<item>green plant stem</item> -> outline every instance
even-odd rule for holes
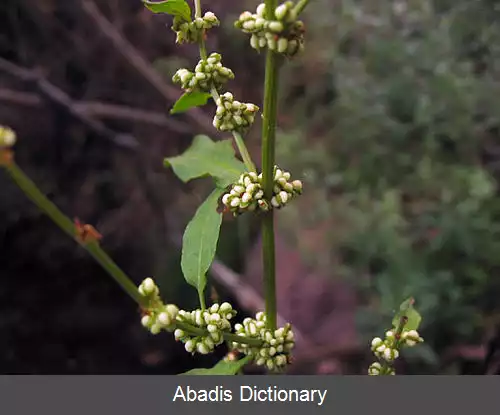
[[[206,304],[204,295],[204,291],[202,290],[200,290],[198,291],[199,297],[200,306],[202,310],[206,310]]]
[[[256,172],[256,169],[249,152],[244,142],[242,135],[236,132],[232,132],[233,136],[239,152],[246,167],[248,171]],[[207,55],[206,45],[203,35],[198,43],[200,58],[203,59],[207,59],[208,53]],[[201,0],[194,0],[195,10],[195,17],[198,18],[202,16],[201,5]],[[219,98],[219,94],[215,88],[211,88],[210,92],[214,101],[215,101]]]
[[[296,16],[300,16],[299,15],[304,9],[308,4],[310,0],[299,0],[299,2],[295,5],[294,9],[293,9],[296,14]]]
[[[223,338],[227,341],[240,343],[258,347],[264,343],[258,339],[249,338],[244,336],[240,336],[232,333],[223,333]],[[178,328],[186,332],[187,334],[195,336],[201,336],[205,337],[209,335],[208,331],[192,325],[186,322],[181,322],[177,321],[175,325]]]
[[[394,334],[395,339],[394,343],[393,348],[399,351],[401,343],[401,335],[406,324],[408,320],[407,316],[402,316],[401,318]],[[392,366],[392,364],[388,362],[384,359],[382,363],[382,370],[381,372],[386,375],[388,374]]]
[[[254,164],[251,159],[251,157],[245,144],[243,138],[241,134],[237,132],[233,132],[233,136],[235,140],[237,146],[244,163],[247,168],[248,171],[252,172],[256,172],[256,169]]]
[[[3,167],[22,191],[34,202],[36,206],[58,225],[65,233],[74,238],[76,234],[75,224],[66,216],[38,189],[36,185],[15,163],[12,163]],[[135,284],[131,280],[118,266],[99,245],[98,242],[79,244],[89,252],[92,257],[105,269],[130,297],[140,305],[146,307],[148,305],[146,299],[140,295]],[[257,346],[262,344],[261,340],[244,337],[229,333],[224,333],[223,338],[228,341],[232,341]],[[190,334],[205,336],[209,335],[208,331],[182,322],[177,322],[177,326]]]
[[[14,162],[4,166],[7,172],[18,186],[37,206],[41,210],[61,228],[66,233],[73,238],[77,236],[75,224],[67,217],[38,189],[36,185]],[[80,243],[81,246],[105,269],[130,297],[140,305],[145,305],[144,299],[139,294],[136,286],[128,276],[120,269],[100,246],[96,241],[91,243]]]
[[[265,198],[270,202],[273,195],[275,155],[275,143],[277,120],[278,82],[279,70],[282,59],[279,55],[268,49],[266,57],[264,92],[263,125],[262,130],[262,178]],[[265,304],[267,320],[271,329],[275,329],[277,325],[276,275],[275,268],[275,249],[274,218],[273,209],[265,213],[262,222],[263,277],[265,297]],[[267,19],[274,19],[274,11],[277,5],[277,0],[265,0]]]

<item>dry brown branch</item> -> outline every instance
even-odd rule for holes
[[[116,49],[128,62],[133,67],[168,101],[172,103],[178,99],[179,95],[179,91],[175,88],[165,83],[163,79],[151,65],[133,45],[127,41],[123,35],[118,30],[100,11],[96,4],[91,0],[79,0],[83,10],[93,21],[102,34],[113,44]],[[198,108],[194,108],[185,114],[188,117],[200,128],[206,132],[214,135],[214,131],[211,118]]]
[[[190,133],[191,129],[181,122],[174,120],[159,112],[154,112],[132,107],[105,103],[98,101],[73,101],[74,107],[81,113],[103,119],[121,119],[141,123],[149,124],[160,127],[166,127],[173,131],[180,133]],[[26,106],[43,106],[44,102],[37,94],[29,93],[10,89],[0,88],[0,101]]]
[[[265,306],[264,300],[257,291],[253,289],[250,285],[246,284],[242,276],[232,270],[219,260],[215,258],[209,270],[213,278],[233,295],[241,306],[246,310],[255,312],[264,310]],[[298,327],[294,326],[294,332],[297,343],[304,349],[314,349],[316,348],[301,331]],[[182,236],[178,235],[169,237],[171,241],[176,247],[181,247]],[[284,317],[278,314],[277,319],[279,325],[284,325],[287,321]],[[167,223],[173,222],[166,218]]]
[[[20,67],[0,57],[0,71],[4,72],[16,78],[21,81],[31,85],[36,89],[40,95],[48,100],[52,103],[59,106],[68,112],[83,124],[96,133],[110,140],[119,146],[131,149],[136,149],[139,145],[138,141],[132,136],[127,134],[118,134],[101,123],[83,112],[76,106],[71,98],[63,91],[48,81],[38,72]]]
[[[233,271],[217,259],[215,259],[209,271],[216,281],[227,289],[237,300],[240,306],[248,310],[257,311],[265,309],[265,303],[262,297],[250,286],[245,283],[242,276]],[[294,359],[301,364],[313,364],[329,358],[337,358],[342,360],[346,358],[361,356],[367,352],[359,346],[333,345],[318,345],[311,343],[307,336],[303,334],[298,326],[294,326],[294,332],[297,342],[300,347],[294,355]],[[287,321],[284,317],[278,314],[277,319],[280,326],[284,325]]]

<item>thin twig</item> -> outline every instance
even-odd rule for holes
[[[4,166],[5,170],[19,187],[32,201],[43,212],[63,231],[72,238],[76,238],[77,234],[75,225],[67,216],[62,213],[56,205],[52,202],[40,191],[36,185],[15,163],[11,163]],[[84,243],[80,241],[80,245],[99,263],[130,297],[140,305],[145,305],[144,300],[139,294],[135,285],[131,280],[116,264],[100,246],[98,242]]]
[[[140,108],[136,108],[123,105],[110,104],[99,101],[73,101],[73,105],[76,111],[88,116],[92,116],[104,119],[118,119],[153,125],[160,127],[166,127],[175,132],[182,133],[188,133],[192,132],[191,128],[183,123],[172,119],[159,112],[154,112]],[[2,101],[18,105],[38,107],[44,105],[43,99],[37,94],[3,88],[0,88],[0,101]]]
[[[310,0],[299,0],[295,7],[294,8],[294,12],[295,12],[297,16],[303,11],[308,4]]]
[[[139,146],[139,142],[132,136],[128,134],[118,134],[104,125],[104,124],[78,109],[73,100],[63,91],[48,81],[38,72],[20,67],[0,57],[0,71],[7,73],[24,82],[33,85],[38,91],[40,95],[69,112],[75,118],[96,133],[108,139],[118,145],[130,149],[134,149]]]
[[[179,91],[175,88],[165,83],[163,79],[151,65],[133,45],[125,39],[125,38],[101,12],[92,0],[80,0],[82,9],[93,21],[102,34],[109,40],[110,40],[116,49],[128,62],[133,67],[169,102],[175,102],[180,96]],[[204,131],[213,135],[214,131],[211,118],[198,108],[193,108],[184,115],[189,118]]]

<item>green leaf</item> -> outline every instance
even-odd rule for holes
[[[218,187],[224,188],[235,182],[246,169],[243,163],[236,158],[232,142],[232,140],[225,140],[214,142],[207,136],[203,135],[199,135],[194,138],[192,146],[181,155],[165,159],[163,164],[167,167],[171,166],[175,173],[182,181],[187,182],[193,179],[211,175],[216,181]]]
[[[191,91],[183,94],[176,102],[173,107],[170,111],[170,114],[175,114],[185,112],[191,108],[205,105],[210,97],[211,99],[211,94],[209,93],[197,91]]]
[[[206,284],[206,274],[214,258],[217,246],[222,218],[222,214],[217,211],[219,197],[224,193],[223,189],[215,189],[197,210],[194,216],[187,226],[183,238],[183,243],[181,261],[181,267],[186,281],[198,290],[199,296],[202,297]]]
[[[395,329],[399,326],[401,319],[406,316],[407,321],[404,327],[405,330],[417,330],[420,324],[422,319],[420,315],[417,310],[413,306],[415,300],[411,297],[401,303],[400,309],[396,314],[393,319],[392,324]]]
[[[216,365],[209,369],[203,368],[192,369],[192,370],[183,373],[180,375],[236,375],[245,365],[251,361],[252,357],[251,356],[247,356],[237,361],[231,361],[227,362],[223,360],[219,361]]]
[[[191,8],[185,0],[170,0],[157,2],[153,1],[143,0],[144,6],[154,13],[164,13],[169,14],[173,16],[178,16],[182,18],[187,21],[191,21]]]

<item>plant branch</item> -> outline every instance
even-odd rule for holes
[[[166,127],[175,132],[183,134],[190,133],[192,130],[188,125],[168,117],[163,113],[146,110],[142,108],[132,107],[107,103],[99,101],[78,101],[72,100],[73,109],[69,110],[72,113],[77,113],[89,117],[94,117],[104,119],[115,119],[142,123],[160,127]],[[4,88],[0,88],[0,100],[8,103],[30,107],[41,107],[45,104],[43,98],[38,94],[10,89]]]
[[[75,224],[67,217],[38,189],[36,185],[14,162],[5,165],[4,167],[13,180],[19,187],[37,206],[42,211],[51,219],[66,233],[73,238],[77,235]],[[91,243],[79,243],[111,276],[131,298],[140,305],[145,305],[144,299],[139,294],[136,286],[132,281],[113,261],[103,249],[99,246],[97,242]]]
[[[237,335],[232,333],[224,332],[223,337],[226,341],[242,343],[243,344],[247,344],[251,346],[260,346],[264,343],[261,340]],[[192,325],[186,322],[182,322],[176,321],[175,326],[189,334],[195,336],[200,336],[205,337],[209,335],[209,332],[206,330]]]
[[[244,277],[231,269],[216,257],[212,263],[209,272],[214,279],[233,295],[241,307],[249,311],[255,312],[262,311],[265,307],[265,301],[261,296],[251,285],[246,282]],[[165,220],[170,231],[169,236],[170,241],[175,248],[180,248],[182,245],[182,232],[174,229],[178,226],[177,222],[166,215]],[[293,329],[297,345],[299,342],[302,348],[309,351],[318,349],[317,347],[305,333],[295,325]],[[278,313],[277,316],[277,322],[280,326],[284,326],[287,322],[286,318]]]
[[[75,238],[77,234],[75,224],[65,215],[39,190],[34,182],[13,162],[3,166],[13,180],[26,195],[42,211],[62,230],[71,237]],[[118,266],[99,245],[96,241],[91,243],[80,244],[111,276],[133,300],[137,302],[140,306],[147,307],[147,302],[139,293],[136,286],[132,281]],[[230,333],[224,333],[223,338],[228,341],[242,343],[255,346],[261,346],[262,340],[249,338]],[[191,325],[185,322],[176,322],[176,326],[184,330],[190,334],[200,336],[208,336],[208,331]]]
[[[263,185],[265,198],[270,202],[273,195],[274,179],[275,151],[275,142],[277,119],[278,83],[279,69],[281,62],[281,57],[271,50],[268,49],[266,57],[264,92],[263,127],[262,128],[262,147]],[[263,273],[266,311],[268,322],[271,328],[276,328],[277,322],[277,311],[275,263],[275,249],[274,218],[273,209],[264,214],[262,225],[263,249]],[[274,20],[274,11],[277,5],[277,0],[265,0],[267,16],[268,20]]]
[[[295,5],[294,9],[293,9],[297,17],[303,11],[308,4],[310,0],[299,0],[299,2]]]
[[[256,169],[246,146],[244,142],[243,138],[241,134],[237,132],[233,132],[233,136],[243,161],[248,171],[252,172],[256,172]]]
[[[132,136],[128,134],[118,134],[104,125],[104,124],[81,111],[75,106],[74,102],[65,92],[54,85],[44,78],[41,73],[18,66],[4,59],[0,58],[0,71],[7,73],[22,81],[35,87],[41,95],[53,103],[62,108],[87,127],[101,136],[106,138],[120,146],[129,149],[136,149],[139,145],[138,141]]]
[[[178,98],[178,93],[177,89],[165,83],[163,79],[147,60],[123,35],[102,13],[93,0],[80,0],[81,8],[85,13],[94,23],[102,35],[109,40],[126,61],[169,102],[175,102]],[[190,119],[204,131],[207,133],[213,133],[213,128],[211,119],[200,108],[192,108],[185,116]]]
[[[206,310],[206,304],[204,295],[204,291],[200,291],[198,292],[199,298],[200,306],[202,310]]]
[[[233,136],[239,152],[245,165],[247,170],[255,172],[256,170],[255,166],[251,159],[250,155],[242,137],[238,132],[232,132]],[[204,31],[198,43],[199,49],[200,59],[207,59],[208,54],[207,53],[205,38],[206,32]],[[202,17],[201,0],[194,0],[195,10],[195,18],[198,18]],[[212,87],[210,91],[213,100],[215,101],[219,98],[219,94],[216,89]]]
[[[395,337],[393,348],[399,351],[399,350],[401,343],[401,335],[406,324],[408,320],[408,319],[404,314],[400,319],[398,325],[394,334],[394,339]],[[386,374],[388,374],[392,366],[393,365],[386,360],[384,358],[382,364],[382,369],[381,373]]]

